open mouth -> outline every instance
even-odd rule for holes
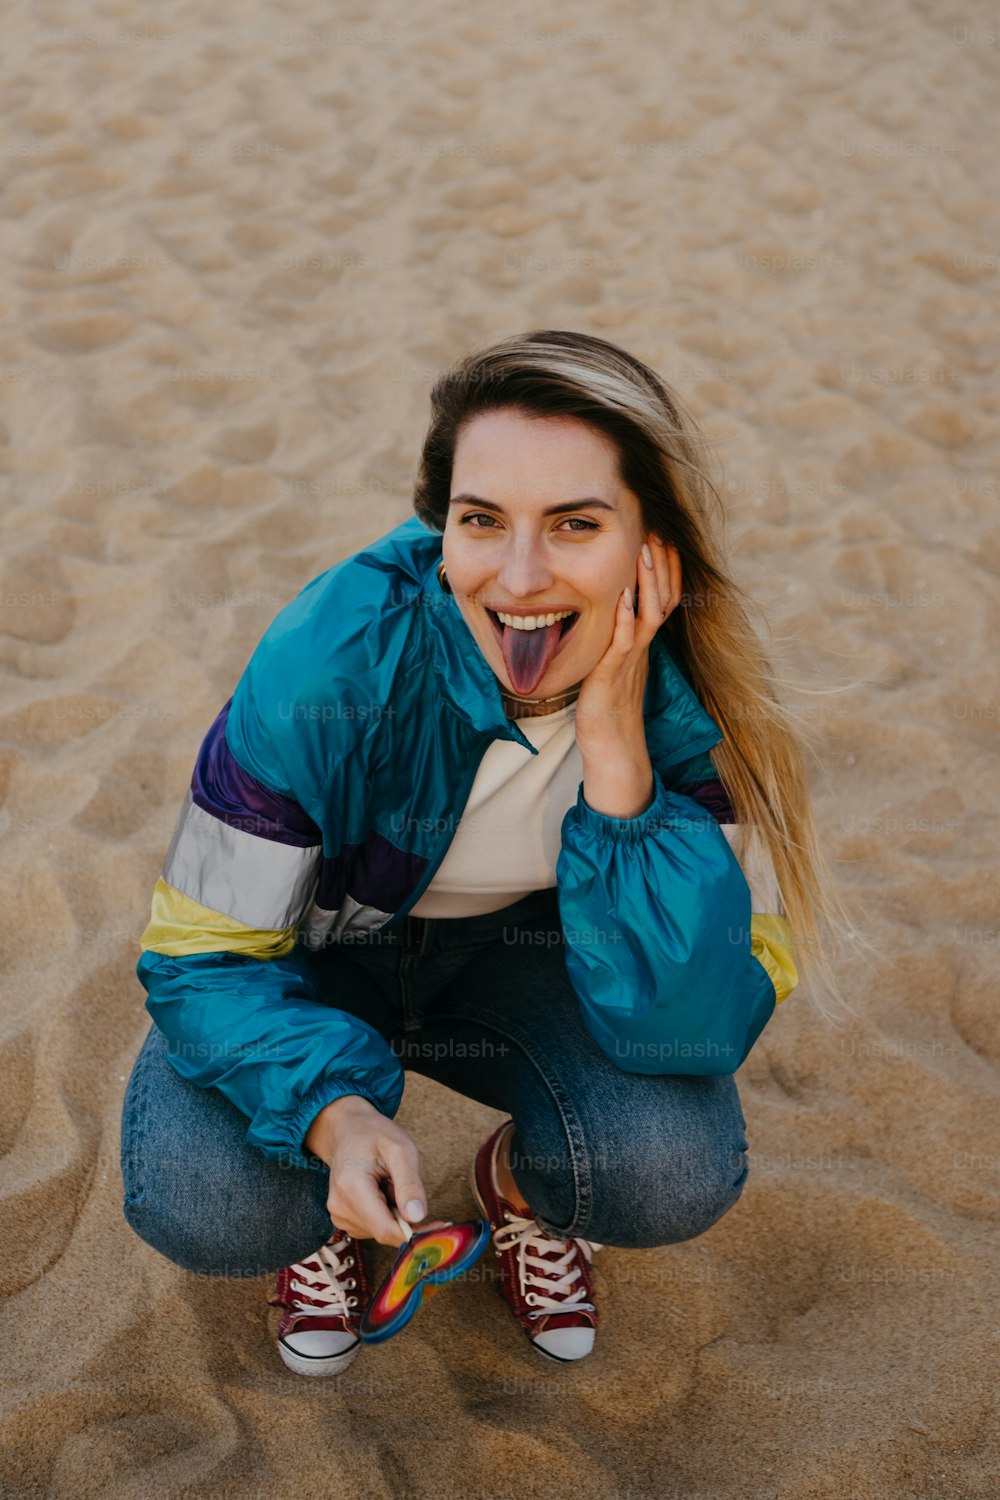
[[[573,613],[560,621],[560,634],[556,654],[560,651],[580,618],[579,613]],[[494,634],[502,652],[503,646],[504,627],[496,613],[490,609],[486,609]]]

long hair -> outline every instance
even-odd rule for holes
[[[775,675],[750,618],[758,607],[728,573],[713,526],[712,504],[724,523],[721,499],[707,471],[707,442],[672,390],[647,366],[617,346],[596,337],[571,331],[535,330],[468,355],[436,380],[431,392],[431,420],[422,448],[412,506],[424,525],[444,533],[455,449],[463,425],[483,412],[510,407],[530,417],[577,417],[614,440],[623,484],[638,498],[643,527],[678,549],[682,567],[682,599],[661,627],[661,640],[724,736],[710,754],[740,827],[734,852],[742,861],[754,830],[762,837],[771,856],[797,960],[815,1008],[829,1020],[853,1009],[841,992],[830,957],[831,942],[857,928],[821,851],[812,815],[803,752],[809,738],[798,716],[780,701]]]

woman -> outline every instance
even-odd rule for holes
[[[141,1237],[177,1264],[199,1274],[256,1275],[275,1270],[281,1357],[300,1374],[338,1374],[353,1360],[372,1282],[365,1240],[399,1244],[391,1203],[422,1226],[429,1210],[415,1141],[395,1123],[407,1066],[507,1115],[471,1161],[473,1194],[492,1228],[502,1294],[534,1349],[552,1361],[575,1361],[592,1350],[597,1320],[590,1261],[595,1248],[662,1246],[704,1233],[740,1196],[747,1173],[745,1123],[733,1077],[775,1009],[799,982],[789,934],[819,996],[838,997],[819,931],[842,914],[815,839],[800,748],[737,590],[712,539],[699,437],[673,395],[646,365],[601,338],[541,330],[473,354],[436,382],[411,519],[310,582],[273,622],[205,739],[153,899],[138,969],[153,1024],[132,1073],[122,1117],[126,1217]]]

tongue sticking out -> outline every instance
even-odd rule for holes
[[[549,626],[528,630],[503,625],[502,651],[505,665],[515,692],[523,696],[530,695],[543,677],[558,648],[565,621],[560,620]]]

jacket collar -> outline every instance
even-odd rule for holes
[[[431,550],[431,560],[420,574],[420,608],[431,642],[440,695],[452,712],[479,732],[517,741],[534,753],[539,753],[513,721],[507,719],[497,679],[453,598],[442,586],[436,574],[442,555],[440,535],[422,527],[424,537],[437,538]],[[724,735],[702,705],[658,634],[650,645],[650,666],[643,706],[648,748],[653,765],[664,769],[720,742]]]

